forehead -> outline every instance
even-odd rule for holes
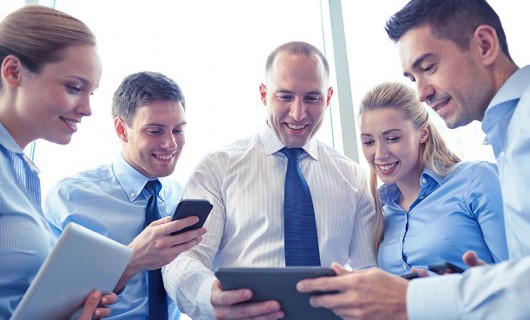
[[[428,25],[423,25],[411,29],[402,36],[397,43],[399,55],[403,70],[406,71],[412,69],[419,59],[426,56],[437,56],[443,53],[448,46],[455,46],[451,41],[440,39],[435,36]]]
[[[94,89],[99,85],[102,71],[101,61],[95,47],[86,45],[75,45],[64,49],[61,60],[51,63],[46,64],[41,73],[56,74],[61,77],[68,77],[80,79],[87,83],[88,86]]]
[[[185,112],[181,103],[176,101],[153,101],[146,105],[137,108],[134,116],[133,123],[140,125],[151,124],[149,123],[172,126],[185,123]]]
[[[391,108],[382,108],[380,109],[372,110],[363,112],[360,116],[361,124],[361,128],[362,134],[372,134],[372,132],[382,132],[387,131],[393,129],[406,129],[413,128],[412,122],[406,119],[401,111],[397,109]]]
[[[267,76],[269,84],[281,86],[288,84],[290,85],[297,84],[315,85],[321,87],[327,79],[326,80],[324,67],[320,59],[314,55],[308,56],[301,54],[294,54],[287,52],[282,52],[277,55]]]

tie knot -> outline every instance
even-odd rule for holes
[[[157,179],[153,179],[155,180],[149,180],[144,187],[144,189],[152,195],[158,195],[159,191],[160,193],[161,187],[162,187],[160,181]]]
[[[279,150],[288,157],[287,158],[291,160],[291,159],[298,160],[300,159],[300,155],[305,151],[301,148],[282,148],[284,149]]]

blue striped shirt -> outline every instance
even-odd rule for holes
[[[17,144],[1,123],[0,126],[0,262],[0,319],[6,319],[10,317],[53,246],[55,239],[42,213],[40,203],[40,184],[37,168],[24,155],[23,151]]]
[[[149,178],[138,171],[120,156],[112,165],[104,165],[78,173],[62,180],[54,186],[46,198],[43,207],[45,214],[54,230],[59,236],[69,222],[75,222],[123,244],[129,244],[144,229],[145,215],[145,208],[150,195],[144,188]],[[143,271],[133,276],[119,296],[119,301],[111,306],[112,314],[108,319],[148,319],[148,271]],[[172,215],[182,194],[182,188],[175,180],[168,178],[160,178],[162,189],[159,195],[158,207],[162,217]],[[181,313],[170,300],[169,311],[170,319],[178,319]]]
[[[407,291],[407,311],[410,319],[530,319],[530,197],[527,191],[530,179],[530,92],[530,66],[526,66],[512,75],[497,93],[486,110],[482,126],[488,141],[492,146],[498,163],[500,181],[503,199],[507,242],[510,261],[483,267],[475,267],[461,275],[455,275],[416,280],[412,281]]]

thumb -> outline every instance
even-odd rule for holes
[[[341,266],[341,265],[335,262],[333,262],[331,266],[331,267],[336,274],[338,276],[350,273],[350,271],[349,271]]]
[[[467,251],[462,257],[463,262],[467,265],[471,267],[479,266],[481,265],[485,265],[486,263],[478,258],[477,254],[473,251]]]
[[[154,226],[161,225],[167,223],[171,221],[171,217],[169,216],[167,216],[158,220],[153,221],[150,225],[150,226]]]

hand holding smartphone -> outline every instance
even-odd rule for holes
[[[191,230],[202,227],[204,224],[209,214],[213,207],[213,205],[206,200],[198,199],[184,199],[178,204],[174,214],[171,220],[178,220],[183,219],[187,217],[193,216],[197,216],[200,220],[195,224],[182,229],[176,232],[171,233],[171,235],[175,235]]]
[[[463,273],[465,270],[458,266],[449,262],[441,262],[443,263],[438,263],[430,264],[428,267],[429,270],[436,273],[440,275],[458,273]]]

